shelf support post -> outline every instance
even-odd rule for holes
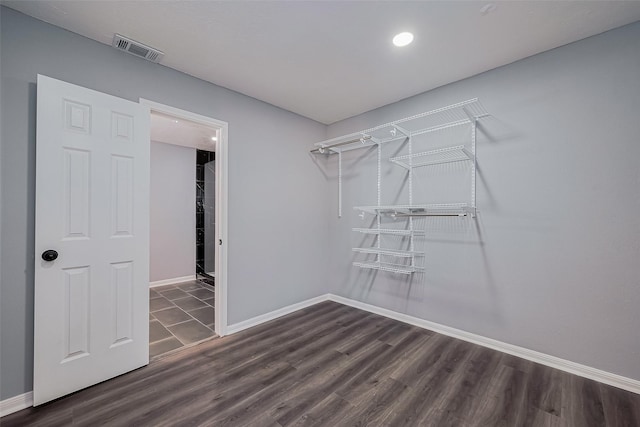
[[[340,150],[338,153],[338,217],[341,218],[342,216],[342,153]]]
[[[409,174],[408,180],[409,190],[409,206],[413,206],[413,151],[412,138],[410,135],[408,138],[408,149],[409,153],[407,174]],[[410,244],[410,251],[413,252],[414,251],[413,218],[411,215],[409,218],[409,229],[411,233],[409,238]],[[415,258],[413,255],[411,258],[411,266],[414,267],[415,265]]]
[[[377,144],[377,206],[381,206],[381,169],[382,149],[381,144]],[[381,228],[381,215],[378,211],[376,217],[377,223],[377,227],[378,233],[376,238],[377,244],[377,248],[381,250],[381,235],[379,232]],[[377,263],[381,263],[381,258],[379,252],[376,256]]]
[[[476,142],[477,134],[476,130],[477,126],[477,120],[474,119],[471,123],[472,138],[472,152],[471,191],[471,215],[474,219],[476,215],[476,168],[477,170],[476,161]]]

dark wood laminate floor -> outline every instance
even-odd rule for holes
[[[40,407],[27,409],[0,419],[2,426],[224,426],[529,426],[640,426],[640,396],[495,351],[332,302],[325,302],[231,336],[216,339],[168,356],[145,367]]]

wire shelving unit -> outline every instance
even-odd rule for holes
[[[476,217],[476,133],[477,121],[489,115],[477,98],[468,100],[387,123],[367,129],[316,143],[310,153],[338,156],[338,217],[342,217],[342,153],[353,150],[377,147],[377,204],[373,206],[361,206],[353,208],[363,217],[367,214],[376,216],[375,226],[368,228],[353,228],[354,232],[375,236],[374,246],[363,248],[352,248],[353,252],[376,256],[374,261],[352,262],[357,267],[409,275],[424,269],[415,263],[415,258],[425,254],[414,250],[414,237],[426,235],[423,230],[415,230],[413,219],[417,217],[467,216]],[[458,203],[434,204],[413,204],[413,169],[452,162],[471,162],[470,200]],[[409,205],[381,205],[381,177],[382,145],[394,141],[407,141],[408,154],[392,157],[387,160],[407,170]],[[413,153],[413,137],[463,126],[467,126],[472,130],[469,144],[448,146]],[[409,238],[409,250],[382,248],[381,239],[382,235],[393,235]],[[408,218],[407,229],[382,228],[381,217]],[[385,262],[388,257],[404,259],[408,265]]]

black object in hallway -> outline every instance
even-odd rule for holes
[[[213,277],[215,269],[215,157],[215,152],[211,152],[197,149],[196,158],[196,272],[199,279],[204,281],[208,284],[213,285]]]

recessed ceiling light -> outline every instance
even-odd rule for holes
[[[216,136],[212,136],[214,137],[211,137],[212,142],[213,141],[217,141],[217,137]]]
[[[179,123],[179,121],[178,120],[174,120],[174,123]]]
[[[413,41],[414,37],[412,33],[408,32],[404,32],[397,34],[393,39],[393,44],[396,46],[401,47],[405,46],[409,44]]]

